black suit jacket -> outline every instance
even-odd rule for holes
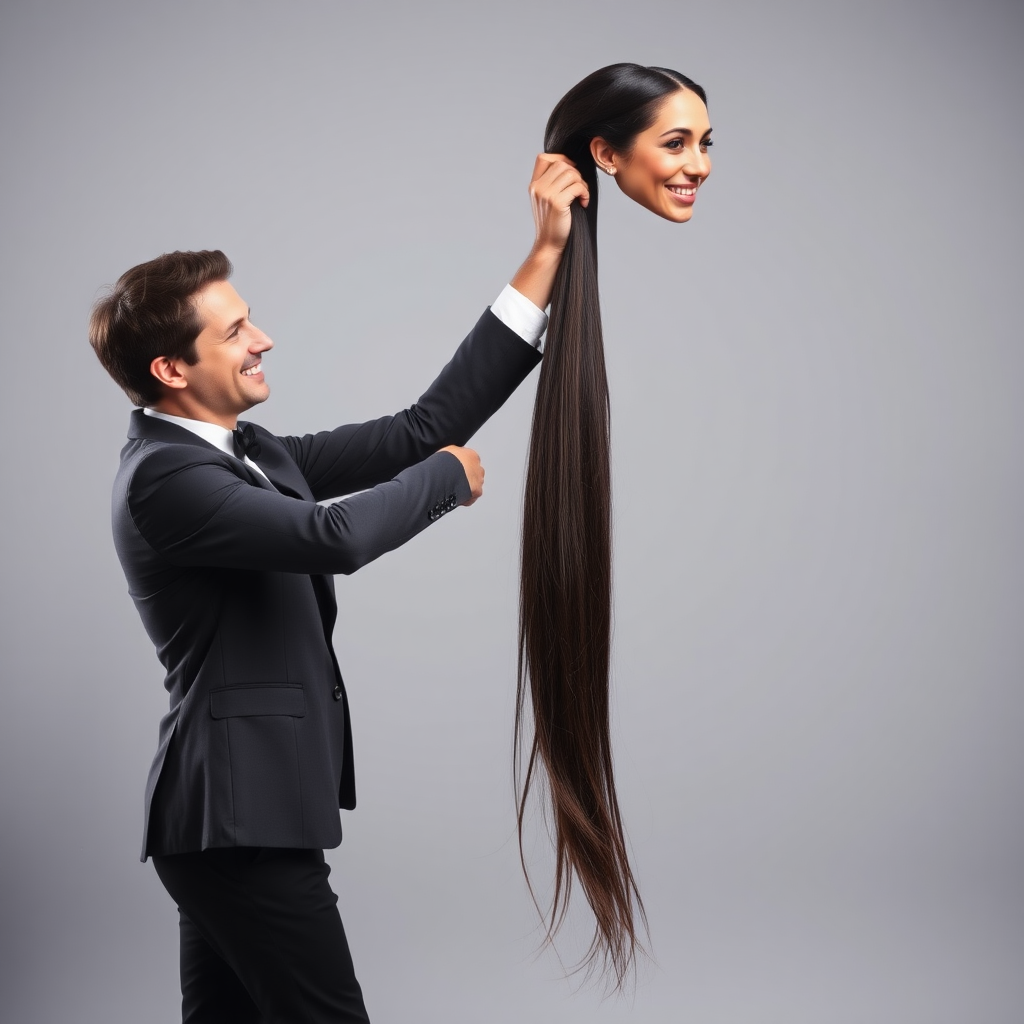
[[[158,749],[147,782],[142,857],[234,846],[330,848],[342,841],[338,808],[355,806],[351,734],[345,691],[331,639],[336,616],[332,573],[349,573],[406,541],[471,496],[461,463],[441,446],[465,443],[539,361],[539,353],[487,311],[419,402],[400,414],[302,437],[277,437],[254,425],[263,450],[258,460],[270,481],[180,426],[134,411],[113,492],[113,536],[130,592],[165,669],[171,708],[160,724]],[[317,501],[369,489],[325,508]]]

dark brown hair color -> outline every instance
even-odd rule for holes
[[[609,397],[604,358],[597,275],[597,176],[589,142],[599,136],[627,155],[638,133],[652,125],[663,97],[685,87],[706,99],[701,87],[676,71],[618,63],[593,73],[570,90],[553,111],[545,132],[545,151],[563,154],[573,160],[590,189],[589,206],[573,203],[571,230],[554,287],[530,441],[523,514],[515,762],[521,779],[518,812],[520,851],[528,797],[541,772],[546,779],[556,858],[553,894],[545,919],[550,941],[565,919],[574,882],[580,885],[596,919],[593,940],[578,969],[604,969],[616,988],[622,986],[634,965],[646,919],[630,862],[615,787],[609,725],[609,671],[611,620],[611,506]],[[526,751],[527,690],[532,703],[533,739]]]

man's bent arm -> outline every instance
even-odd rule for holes
[[[280,438],[318,501],[377,485],[447,445],[464,445],[486,420],[497,411],[540,359],[539,352],[487,310],[428,389],[413,406],[395,415],[305,436]]]
[[[134,532],[159,559],[151,568],[158,573],[174,567],[204,567],[304,573],[350,573],[387,551],[397,548],[436,520],[471,498],[470,487],[459,459],[449,452],[440,452],[400,473],[392,480],[336,504],[325,507],[249,483],[230,468],[227,457],[214,453],[197,463],[193,446],[161,446],[139,459],[122,496],[115,496],[115,535],[124,541]]]

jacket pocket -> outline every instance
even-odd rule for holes
[[[215,719],[262,716],[287,716],[300,718],[305,716],[305,696],[301,684],[255,684],[216,689],[210,692],[210,715]]]

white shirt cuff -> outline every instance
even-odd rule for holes
[[[524,340],[535,347],[541,348],[541,340],[548,323],[548,316],[510,284],[505,287],[491,306],[491,310],[494,315]]]

